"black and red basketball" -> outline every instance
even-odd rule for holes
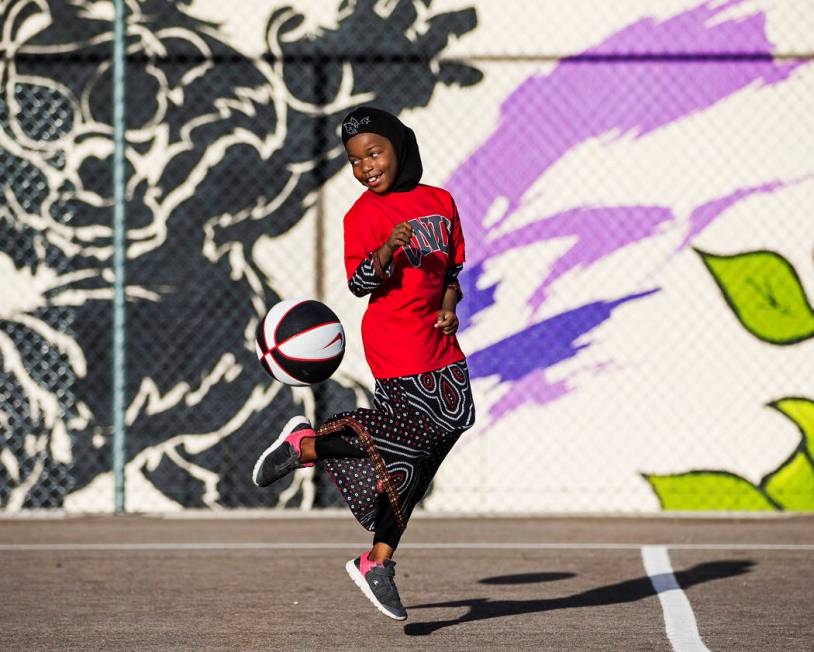
[[[256,336],[256,351],[261,364],[270,375],[284,384],[295,386],[305,386],[325,381],[334,373],[343,358],[345,346],[345,334],[337,315],[323,303],[312,299],[294,299],[279,302],[272,307],[258,325]]]

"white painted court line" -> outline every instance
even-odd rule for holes
[[[229,543],[223,542],[201,543],[187,542],[165,543],[152,542],[142,543],[52,543],[30,544],[0,544],[0,552],[7,551],[145,551],[153,550],[172,551],[217,550],[310,550],[355,549],[370,547],[369,541],[357,542],[273,542]],[[447,543],[401,543],[399,549],[428,550],[634,550],[638,551],[647,548],[660,548],[678,550],[757,550],[780,551],[814,551],[814,544],[662,544],[657,546],[641,543],[629,544],[607,543],[490,543],[451,542]]]
[[[701,639],[693,611],[688,599],[675,578],[666,546],[649,546],[642,546],[641,553],[645,569],[661,603],[667,635],[675,652],[710,652]]]

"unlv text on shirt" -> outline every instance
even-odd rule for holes
[[[441,252],[448,255],[449,249],[449,235],[451,227],[451,221],[443,215],[433,215],[410,219],[407,223],[412,227],[413,237],[409,246],[402,247],[412,267],[420,267],[423,257],[433,252]]]

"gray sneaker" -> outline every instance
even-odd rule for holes
[[[303,416],[298,416],[289,420],[274,443],[263,451],[254,466],[252,477],[254,484],[260,487],[267,486],[298,468],[313,466],[313,463],[301,464],[300,459],[300,449],[302,437],[314,437],[315,435],[309,420]]]
[[[382,563],[372,562],[367,559],[367,552],[362,555],[346,563],[346,570],[351,578],[373,604],[385,615],[396,620],[403,620],[407,619],[407,613],[401,602],[397,588],[394,581],[395,567],[396,563],[391,560],[386,560]]]

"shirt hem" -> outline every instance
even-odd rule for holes
[[[420,368],[417,370],[409,370],[399,373],[377,374],[371,367],[371,371],[375,379],[382,380],[412,376],[439,370],[456,363],[461,362],[466,360],[466,356],[461,351],[460,355],[455,355],[444,361],[439,364],[435,363],[430,364],[425,368]]]

